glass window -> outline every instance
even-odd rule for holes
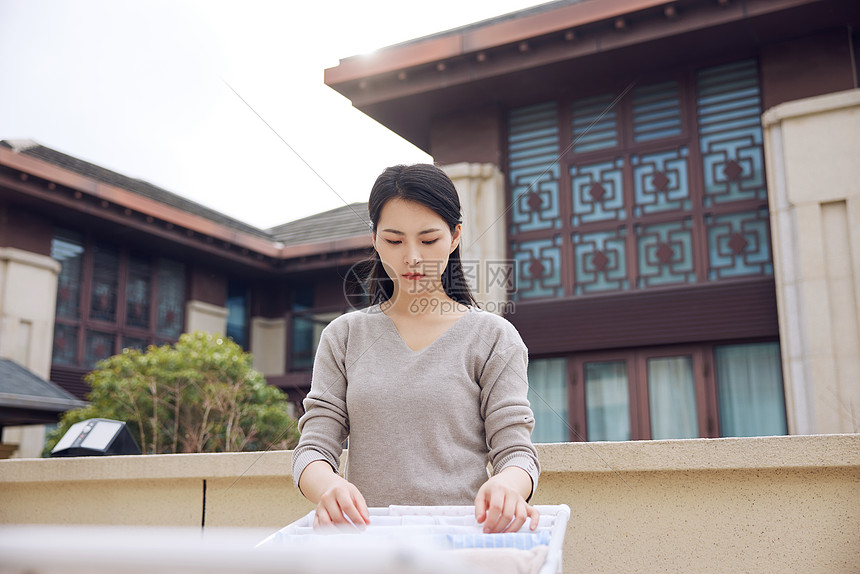
[[[249,298],[248,289],[245,285],[231,281],[228,284],[228,295],[226,303],[227,313],[228,311],[227,320],[226,335],[231,338],[244,349],[248,349],[249,338],[248,334],[249,330]]]
[[[589,362],[585,364],[585,391],[588,441],[619,441],[630,440],[631,433],[627,367],[626,361]]]
[[[150,344],[177,340],[183,329],[185,297],[185,266],[181,263],[166,259],[154,260],[149,254],[130,252],[124,248],[93,240],[83,233],[57,228],[52,239],[51,255],[62,264],[59,276],[52,356],[52,362],[58,365],[91,369],[96,362],[127,347],[143,349]]]
[[[292,321],[292,335],[290,347],[290,369],[306,369],[311,368],[323,329],[333,320],[341,314],[340,312],[318,313],[309,313],[294,314]]]
[[[310,309],[315,305],[315,299],[313,285],[299,285],[294,288],[293,295],[293,310],[298,311],[302,311]]]
[[[150,302],[151,298],[152,266],[148,258],[138,255],[132,255],[129,259],[128,276],[126,284],[126,314],[125,321],[127,326],[148,329],[150,322]]]
[[[165,259],[159,259],[157,263],[158,270],[157,275],[158,294],[157,307],[157,325],[156,332],[159,337],[170,339],[176,339],[181,334],[184,322],[185,286],[185,266],[181,263]]]
[[[688,356],[650,358],[647,362],[647,369],[651,430],[651,439],[668,439],[695,438],[699,436],[696,406],[695,385],[692,362],[692,358]]]
[[[56,312],[57,316],[70,319],[78,319],[80,315],[80,294],[84,253],[84,239],[83,235],[70,230],[58,229],[52,241],[51,248],[51,256],[61,264],[61,269],[58,279],[58,287]]]
[[[640,84],[623,93],[579,94],[570,101],[549,101],[508,110],[507,151],[510,213],[509,248],[517,267],[515,300],[631,291],[773,274],[764,162],[758,63],[752,59],[700,69],[696,73]],[[573,257],[560,255],[572,251]]]
[[[145,351],[148,345],[148,341],[145,339],[134,337],[124,336],[122,339],[122,345],[121,345],[123,349],[134,349],[142,351]]]
[[[560,442],[568,441],[570,436],[568,409],[568,388],[566,370],[566,359],[562,358],[530,360],[528,368],[528,380],[529,386],[528,399],[535,417],[535,426],[532,435],[532,441],[537,443]]]
[[[721,430],[723,436],[756,436],[785,435],[787,430],[779,345],[776,341],[769,343],[721,346],[715,348],[715,366],[719,404]]]
[[[77,326],[55,323],[52,353],[52,362],[59,364],[73,366],[77,365],[78,337],[78,330]]]
[[[97,243],[94,250],[92,289],[90,300],[90,319],[94,319],[111,322],[116,322],[119,263],[119,253],[116,247],[101,243]]]
[[[85,348],[85,363],[88,368],[94,368],[97,362],[114,354],[114,338],[113,334],[94,331],[88,331],[86,335]]]

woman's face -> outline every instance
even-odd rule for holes
[[[452,234],[445,220],[431,209],[419,203],[397,198],[388,201],[382,208],[373,241],[374,246],[390,279],[394,282],[396,295],[442,295],[441,276],[447,265],[449,256],[459,244],[461,225],[457,225]]]

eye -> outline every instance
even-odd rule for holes
[[[436,242],[438,241],[438,237],[437,239],[427,240],[423,241],[423,244],[427,245],[431,245]]]
[[[401,241],[399,240],[384,239],[389,244],[393,245],[397,245],[401,244]]]

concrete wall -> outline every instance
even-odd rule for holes
[[[565,539],[565,572],[591,572],[856,572],[860,566],[860,435],[802,436],[538,445],[543,470],[535,504],[569,504],[573,513]],[[52,524],[270,527],[274,530],[296,520],[313,508],[292,486],[289,452],[281,452],[22,460],[0,461],[0,524]]]
[[[789,432],[795,434],[860,432],[860,89],[784,103],[772,108],[763,115],[775,272]]]

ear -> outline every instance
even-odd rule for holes
[[[376,250],[377,252],[376,239],[377,241],[376,233],[373,231],[371,231],[371,236],[372,246],[375,252]]]
[[[458,246],[460,244],[462,224],[457,224],[454,229],[452,236],[452,241],[450,249],[449,254],[453,252]]]

